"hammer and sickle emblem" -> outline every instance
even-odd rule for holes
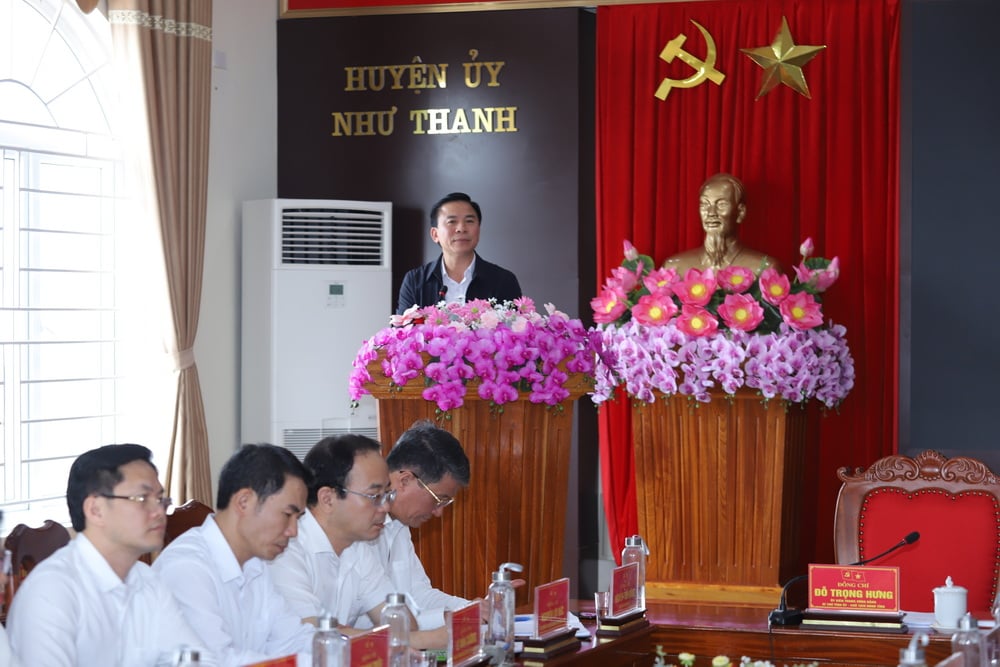
[[[691,21],[703,35],[707,46],[706,60],[702,60],[690,54],[681,48],[686,40],[686,35],[680,34],[669,42],[661,52],[659,57],[667,63],[671,63],[675,57],[692,67],[696,72],[687,78],[680,80],[664,78],[655,92],[655,96],[661,100],[665,100],[672,88],[689,88],[699,85],[707,79],[719,86],[726,77],[715,68],[717,54],[715,42],[709,32],[701,25],[692,19]]]

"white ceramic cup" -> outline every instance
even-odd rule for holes
[[[950,577],[946,585],[933,589],[934,599],[934,609],[935,623],[941,628],[957,628],[961,617],[965,615],[967,608],[967,591],[964,587],[951,585]]]

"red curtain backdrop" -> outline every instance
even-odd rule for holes
[[[598,272],[600,281],[621,261],[624,238],[659,261],[676,252],[699,245],[703,237],[698,214],[698,189],[707,176],[725,170],[745,183],[748,212],[740,231],[744,244],[776,257],[788,273],[797,261],[800,241],[812,236],[820,256],[841,258],[841,278],[824,299],[824,315],[846,326],[856,365],[856,386],[838,412],[819,418],[807,462],[804,539],[807,560],[832,563],[832,517],[837,490],[836,467],[865,465],[896,450],[898,433],[898,286],[899,0],[721,0],[715,1],[598,7],[597,65],[597,196]],[[627,399],[601,407],[600,426],[604,502],[614,552],[637,529],[632,442]],[[827,46],[802,68],[812,99],[782,85],[756,100],[765,71],[739,50],[771,45],[784,16],[795,44]],[[664,78],[683,80],[695,71],[678,57],[668,64],[658,56],[670,40],[686,34],[682,48],[697,59],[708,60],[706,41],[692,20],[702,25],[714,40],[718,55],[715,66],[725,77],[720,86],[708,81],[687,89],[674,88],[663,101],[653,95]]]

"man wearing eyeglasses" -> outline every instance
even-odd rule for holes
[[[377,441],[357,434],[346,434],[321,440],[307,453],[304,462],[314,476],[309,488],[306,511],[299,522],[299,532],[286,551],[271,563],[271,573],[276,585],[293,609],[302,617],[313,617],[325,612],[335,617],[345,634],[356,634],[351,627],[363,616],[376,625],[388,594],[397,592],[379,563],[373,542],[383,530],[387,511],[396,492],[390,486],[388,470]],[[443,648],[448,640],[444,628],[433,631],[411,633],[410,645],[415,648]]]
[[[421,628],[440,626],[443,622],[443,612],[467,606],[470,601],[443,592],[433,587],[413,547],[410,529],[417,528],[433,517],[440,517],[445,509],[454,502],[456,494],[470,482],[469,460],[457,439],[449,432],[424,421],[415,424],[400,436],[387,457],[389,474],[396,496],[390,507],[390,517],[376,543],[380,560],[398,592],[404,592]]]
[[[165,497],[148,449],[134,443],[104,446],[77,457],[70,470],[66,498],[76,538],[37,565],[23,582],[14,597],[8,621],[12,649],[25,666],[50,667],[105,665],[153,665],[164,659],[171,660],[180,647],[200,647],[200,639],[187,622],[169,588],[139,557],[162,547],[169,499]],[[202,652],[202,661],[215,664],[207,653]]]

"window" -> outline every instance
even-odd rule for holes
[[[19,522],[37,526],[46,518],[69,523],[64,497],[69,466],[80,452],[107,443],[129,441],[149,445],[161,470],[165,468],[166,438],[170,433],[162,405],[170,403],[167,371],[150,368],[149,362],[163,362],[153,318],[136,307],[155,304],[160,284],[149,271],[133,272],[145,250],[141,222],[127,213],[126,180],[112,132],[113,86],[110,27],[99,11],[85,16],[73,4],[57,0],[0,0],[0,177],[0,505],[5,511],[3,534]]]

